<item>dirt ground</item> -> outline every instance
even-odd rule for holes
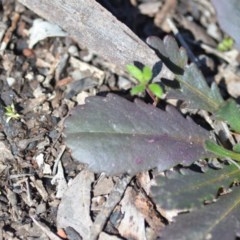
[[[63,127],[64,120],[76,105],[83,104],[85,97],[95,95],[104,95],[109,92],[115,92],[124,97],[131,99],[129,89],[135,84],[125,76],[119,76],[111,69],[111,65],[104,60],[104,56],[99,56],[86,49],[81,48],[80,44],[69,37],[62,37],[54,36],[37,42],[30,47],[30,30],[38,16],[14,0],[9,0],[4,2],[0,25],[0,178],[0,239],[25,239],[29,240],[38,239],[83,239],[72,227],[66,228],[63,233],[59,212],[64,193],[70,184],[79,173],[84,173],[85,178],[90,179],[83,187],[89,190],[90,201],[88,213],[82,212],[81,218],[93,221],[109,197],[110,193],[119,180],[116,176],[112,178],[86,172],[86,167],[72,159],[70,152],[64,144]],[[178,1],[174,0],[158,1],[139,1],[135,0],[119,1],[103,1],[98,1],[129,27],[143,40],[152,35],[156,35],[162,38],[168,34],[172,34],[172,27],[166,19],[171,19],[197,60],[200,68],[209,82],[215,80],[219,85],[224,97],[232,96],[238,99],[240,94],[239,85],[239,76],[236,66],[239,64],[236,51],[232,51],[227,54],[216,51],[217,43],[222,40],[224,35],[219,28],[213,8],[208,0],[200,1]],[[112,213],[105,217],[104,231],[100,231],[100,239],[143,239],[141,234],[145,234],[146,239],[157,239],[162,228],[167,224],[167,220],[152,202],[148,195],[148,185],[151,179],[151,174],[147,172],[140,174],[127,182],[127,189]],[[12,114],[9,118],[6,114],[6,107],[10,107]],[[146,96],[145,101],[151,101]],[[140,231],[138,226],[144,226]]]

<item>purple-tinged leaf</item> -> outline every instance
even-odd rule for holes
[[[153,36],[151,36],[147,38],[147,42],[151,47],[157,51],[160,56],[161,60],[165,63],[168,68],[172,70],[175,74],[183,71],[184,67],[187,65],[188,57],[185,49],[183,48],[179,48],[177,43],[175,39],[174,38],[170,36],[166,36],[163,41],[157,37]]]
[[[164,44],[169,57],[172,62],[177,66],[183,68],[186,66],[188,59],[188,57],[185,49],[183,48],[179,48],[177,43],[175,39],[171,36],[167,35],[164,39]]]
[[[185,214],[181,214],[176,218],[176,222],[166,227],[162,233],[161,240],[177,239],[180,240],[201,240],[205,239],[220,240],[235,240],[238,235],[239,238],[240,228],[240,187],[235,187],[231,193],[225,195],[220,197],[217,202],[201,208],[198,210]]]
[[[204,202],[215,199],[218,191],[220,187],[228,188],[232,183],[236,181],[240,181],[240,173],[239,169],[236,165],[232,164],[233,165],[228,165],[219,170],[211,169],[204,173],[200,172],[196,172],[189,169],[186,169],[183,175],[177,172],[173,172],[170,177],[158,176],[155,179],[156,184],[151,187],[151,195],[155,203],[159,204],[161,208],[170,210],[177,209],[190,209],[202,207]]]
[[[216,84],[214,82],[210,89],[203,75],[194,64],[187,65],[187,56],[186,52],[183,48],[179,48],[176,41],[173,37],[166,36],[163,41],[156,37],[152,36],[147,39],[147,43],[153,48],[157,51],[161,59],[169,69],[171,69],[175,74],[176,79],[179,81],[181,90],[180,88],[181,93],[173,90],[171,92],[176,95],[177,95],[183,100],[187,102],[190,108],[203,109],[214,113],[220,108],[223,101],[222,97]]]
[[[147,44],[153,48],[153,49],[157,50],[159,54],[165,58],[169,58],[169,56],[166,49],[164,42],[158,37],[154,36],[151,36],[146,39]]]
[[[209,133],[197,125],[189,118],[185,119],[177,110],[172,107],[167,107],[165,112],[140,101],[133,103],[115,95],[109,94],[106,98],[100,97],[90,97],[86,100],[86,104],[78,107],[74,109],[71,116],[67,118],[65,125],[66,127],[64,133],[66,137],[66,145],[71,149],[73,157],[80,162],[88,164],[90,169],[96,172],[105,172],[109,175],[114,175],[127,172],[132,175],[156,167],[161,171],[168,169],[178,164],[189,165],[203,156],[207,154],[203,147],[204,140],[209,139]]]
[[[240,50],[240,1],[238,0],[212,0],[212,2],[216,10],[218,20],[221,27],[225,32],[235,40],[237,49]]]
[[[179,81],[181,88],[180,90],[182,94],[182,99],[185,100],[190,108],[203,109],[207,111],[215,113],[221,106],[224,102],[222,97],[216,84],[216,83],[211,84],[211,88],[208,86],[204,77],[200,70],[194,64],[190,64],[190,65],[185,67],[184,74],[177,77],[178,82]]]

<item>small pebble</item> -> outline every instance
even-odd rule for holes
[[[10,87],[14,85],[16,81],[15,78],[9,77],[7,78],[7,82],[9,86]]]
[[[36,214],[40,214],[46,212],[46,204],[44,203],[42,203],[38,205],[36,209]]]
[[[68,52],[71,56],[78,57],[79,57],[79,52],[78,48],[74,45],[72,45],[68,48]]]
[[[131,82],[127,79],[121,76],[120,76],[118,80],[118,85],[119,89],[127,90],[131,88],[132,86]]]
[[[24,48],[26,49],[23,49],[23,55],[28,58],[34,58],[35,56],[35,54],[33,50],[28,48]]]

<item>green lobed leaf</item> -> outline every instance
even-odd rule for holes
[[[143,75],[144,80],[147,84],[152,78],[152,74],[153,75],[151,68],[147,66],[144,66],[143,69],[142,73]]]
[[[185,65],[186,67],[187,61],[188,59],[187,54],[184,48],[181,48],[179,49],[178,45],[175,39],[171,36],[169,36],[167,35],[164,39],[164,43],[166,50],[166,51],[171,62],[175,64],[177,66],[183,69],[184,69]]]
[[[161,171],[168,169],[178,164],[189,165],[203,156],[207,156],[207,152],[203,148],[204,141],[209,138],[209,133],[197,125],[189,118],[185,119],[177,110],[172,107],[167,107],[165,112],[161,110],[137,100],[133,103],[115,95],[109,94],[106,98],[100,97],[90,97],[86,99],[86,104],[78,107],[73,110],[71,115],[66,119],[64,132],[66,145],[70,148],[73,156],[76,160],[89,165],[89,168],[96,172],[105,172],[109,175],[115,175],[127,172],[131,175],[156,167]]]
[[[155,180],[156,184],[151,187],[151,195],[154,201],[158,204],[164,209],[189,209],[198,208],[202,206],[205,200],[212,200],[216,197],[219,187],[229,188],[230,185],[237,180],[240,181],[240,171],[238,167],[233,164],[231,165],[227,165],[222,169],[217,170],[209,168],[205,173],[193,171],[189,169],[185,169],[185,176],[177,172],[173,172],[170,178],[162,176],[157,176]]]
[[[148,85],[149,90],[156,96],[159,98],[162,98],[163,94],[163,90],[161,86],[156,83],[152,83]]]
[[[195,211],[191,212],[187,214],[183,214],[179,215],[176,219],[176,223],[171,224],[164,229],[161,235],[161,240],[168,240],[172,239],[185,240],[201,240],[205,239],[220,240],[235,240],[237,236],[240,237],[240,187],[235,187],[231,193],[225,195],[220,197],[216,203],[208,205]]]
[[[165,64],[173,73],[177,74],[182,73],[184,68],[187,64],[188,59],[186,51],[184,48],[179,48],[176,41],[173,37],[169,36],[166,36],[163,41],[157,37],[153,36],[147,38],[147,42],[151,47],[157,51],[159,56],[161,59]]]
[[[140,85],[137,85],[131,88],[131,92],[130,90],[131,95],[136,95],[145,91],[146,87],[147,86],[143,85],[139,84]]]
[[[185,68],[184,73],[185,74],[177,76],[177,78],[180,83],[182,95],[184,99],[188,103],[189,107],[199,109],[203,109],[210,112],[216,112],[219,108],[223,102],[223,100],[218,88],[217,87],[214,83],[210,89],[206,82],[206,81],[202,74],[198,69],[195,64],[191,64]]]
[[[132,77],[133,77],[141,83],[145,82],[144,81],[143,74],[141,70],[142,69],[140,69],[134,65],[132,64],[128,64],[126,68],[127,68],[127,70]]]

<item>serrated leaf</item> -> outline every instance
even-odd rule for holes
[[[187,54],[184,48],[179,48],[176,41],[173,37],[169,36],[166,36],[163,41],[157,37],[153,36],[147,38],[147,42],[151,47],[157,51],[159,56],[166,66],[176,74],[180,74],[183,73],[184,68],[187,64],[188,59]]]
[[[190,108],[203,109],[212,112],[216,112],[219,108],[223,101],[223,100],[216,84],[212,84],[211,89],[207,84],[205,79],[202,74],[197,68],[194,64],[187,65],[187,56],[186,52],[183,48],[179,48],[176,41],[173,37],[166,36],[163,42],[159,39],[155,37],[149,37],[146,42],[152,47],[158,51],[161,59],[166,65],[170,69],[175,73],[176,78],[179,82],[181,87],[181,99],[186,101]]]
[[[187,54],[184,48],[180,48],[182,49],[180,50],[176,41],[172,36],[168,36],[168,34],[164,39],[164,43],[166,50],[167,53],[171,62],[175,64],[175,65],[179,67],[184,68],[187,63],[187,58],[188,60]]]
[[[158,51],[158,52],[162,57],[169,58],[169,56],[166,50],[166,48],[162,40],[158,37],[154,36],[151,36],[146,39],[147,44],[157,51]]]
[[[172,239],[185,240],[201,240],[205,239],[220,240],[235,240],[236,236],[240,237],[240,188],[236,186],[232,192],[220,197],[216,203],[209,205],[187,214],[183,214],[179,215],[176,219],[176,223],[170,225],[166,227],[163,231],[161,236],[161,240],[168,240]]]
[[[142,69],[140,69],[134,65],[132,64],[128,64],[126,68],[127,68],[127,70],[131,76],[138,80],[141,84],[142,83],[144,82],[143,76],[143,74],[141,70]]]
[[[240,50],[240,1],[238,0],[227,0],[229,1],[221,0],[212,0],[212,2],[216,10],[217,14],[217,18],[222,29],[234,39],[236,43],[236,47]]]
[[[143,85],[136,85],[138,86],[134,86],[131,90],[131,92],[130,90],[131,95],[135,95],[140,93],[144,91],[145,91],[146,87]]]
[[[156,83],[152,83],[148,85],[149,90],[156,96],[159,98],[162,98],[163,94],[163,90],[161,86],[160,86]]]
[[[106,98],[100,97],[90,97],[86,99],[86,104],[78,107],[74,109],[71,116],[66,119],[65,124],[66,128],[64,132],[66,144],[71,150],[74,158],[79,161],[88,164],[90,169],[96,172],[105,172],[110,175],[116,175],[126,172],[132,175],[136,173],[157,167],[162,171],[178,164],[188,165],[197,160],[202,156],[207,154],[203,147],[204,141],[209,138],[209,133],[197,125],[189,118],[185,119],[178,111],[172,107],[168,107],[163,111],[152,106],[139,101],[132,103],[120,97],[110,94]]]
[[[193,171],[189,169],[185,170],[185,175],[175,172],[172,174],[171,178],[160,176],[156,177],[155,181],[156,185],[154,184],[151,188],[151,195],[155,202],[160,205],[164,209],[187,209],[198,208],[202,206],[205,200],[212,200],[216,197],[219,187],[223,187],[227,188],[236,180],[240,181],[240,170],[237,166],[233,165],[226,165],[223,169],[217,170],[209,168],[205,173]]]
[[[152,78],[152,72],[151,68],[147,67],[149,66],[144,66],[143,69],[142,73],[143,75],[144,80],[146,83],[150,81]]]
[[[206,82],[206,81],[202,74],[194,64],[191,64],[185,68],[184,73],[182,76],[178,76],[177,78],[180,83],[181,87],[181,91],[184,99],[189,105],[189,107],[198,109],[202,109],[206,110],[210,112],[216,112],[220,107],[223,102],[223,100],[218,88],[217,87],[214,83],[210,89]]]
[[[225,120],[230,125],[232,129],[238,132],[240,132],[240,108],[238,104],[232,99],[227,100],[216,113],[216,118],[221,120]]]

